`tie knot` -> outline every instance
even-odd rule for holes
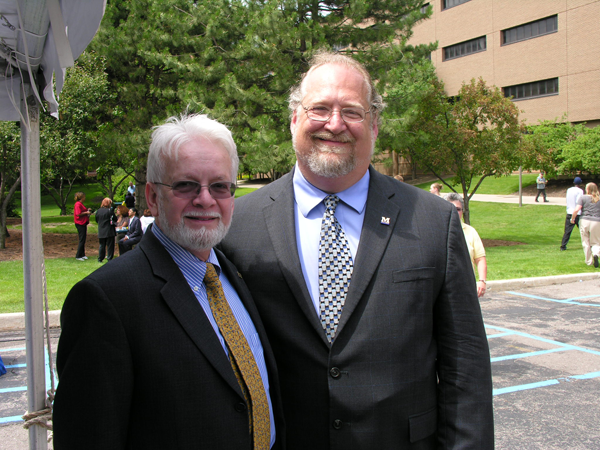
[[[213,283],[218,280],[218,275],[215,268],[214,269],[214,265],[210,263],[206,263],[206,272],[204,278],[204,282],[208,285]]]
[[[334,214],[337,206],[340,200],[340,199],[337,195],[333,194],[327,196],[324,200],[325,205],[327,210],[331,212],[331,214]]]

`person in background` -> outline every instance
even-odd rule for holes
[[[133,196],[135,197],[135,192],[136,186],[130,180],[129,185],[127,191]]]
[[[88,258],[85,254],[85,247],[87,235],[87,227],[89,223],[89,218],[92,212],[91,209],[86,208],[83,203],[86,199],[84,192],[77,192],[74,197],[75,202],[74,209],[74,220],[78,235],[78,246],[76,256],[76,260],[81,261],[87,260]]]
[[[135,203],[135,197],[129,192],[128,191],[125,197],[125,205],[130,209],[134,207]]]
[[[441,196],[441,190],[443,189],[443,185],[440,183],[436,183],[438,182],[434,183],[430,186],[430,193],[434,194],[434,195],[442,197]]]
[[[155,218],[153,217],[150,209],[145,209],[143,215],[140,219],[141,224],[142,228],[142,232],[145,234],[148,228],[155,220]]]
[[[104,258],[109,261],[113,259],[114,253],[115,241],[116,231],[115,233],[116,218],[112,204],[112,200],[109,198],[104,198],[101,204],[101,208],[95,213],[95,219],[98,225],[99,252],[98,257],[98,262],[103,262]]]
[[[572,224],[571,219],[579,198],[583,195],[583,191],[581,187],[582,181],[581,177],[574,177],[574,186],[567,189],[566,196],[566,217],[563,236],[560,248],[561,252],[567,250],[567,246],[573,229],[576,224],[579,228],[579,219],[581,212],[576,215]]]
[[[350,56],[320,51],[311,59],[310,68],[290,94],[291,134],[297,162],[293,171],[274,182],[236,200],[231,231],[220,244],[224,253],[237,267],[253,295],[274,350],[280,376],[287,434],[287,450],[493,449],[494,440],[490,356],[469,255],[455,206],[422,190],[377,172],[371,164],[383,102],[366,68]]]
[[[476,230],[471,226],[463,222],[464,200],[459,194],[452,192],[443,197],[455,206],[460,216],[462,229],[465,237],[475,276],[478,278],[477,285],[477,293],[478,297],[482,297],[485,293],[487,288],[487,263],[485,251],[482,241]]]
[[[544,201],[544,202],[548,202],[545,189],[548,182],[544,177],[545,173],[541,171],[536,179],[537,190],[537,194],[534,202],[538,202],[539,195],[543,195]]]
[[[120,256],[132,249],[134,245],[141,241],[143,234],[139,217],[138,216],[138,212],[136,208],[130,208],[129,211],[129,217],[130,219],[127,233],[123,238],[118,241],[119,251]]]
[[[117,217],[116,228],[115,230],[117,234],[118,240],[125,236],[127,232],[129,224],[129,212],[128,208],[124,205],[120,205],[116,207],[115,212]]]
[[[579,227],[585,259],[587,265],[594,265],[595,269],[599,267],[600,247],[600,195],[596,183],[588,183],[586,186],[586,194],[581,196],[577,201],[577,205],[571,218],[571,223],[574,224],[578,213],[581,211],[581,216],[579,219]]]

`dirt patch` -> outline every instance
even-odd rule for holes
[[[45,258],[61,258],[70,257],[75,258],[78,244],[78,234],[67,234],[45,233],[42,235]],[[11,225],[21,225],[21,219],[11,218],[7,220],[7,226],[9,230],[10,236],[6,241],[6,249],[0,249],[0,261],[22,260],[23,256],[22,247],[22,230],[11,229]],[[86,243],[86,256],[91,259],[97,259],[99,243],[97,235],[88,233]]]
[[[497,247],[506,246],[525,245],[525,243],[519,242],[510,241],[502,240],[482,239],[482,241],[484,248]]]

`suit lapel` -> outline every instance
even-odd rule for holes
[[[295,227],[295,210],[293,188],[293,170],[286,178],[278,194],[271,197],[272,202],[263,209],[264,216],[268,232],[282,273],[285,278],[290,289],[310,323],[321,336],[326,344],[326,337],[316,313],[304,279],[298,251]]]
[[[161,290],[162,297],[182,327],[200,351],[233,389],[243,398],[242,393],[230,363],[204,311],[196,299],[183,275],[167,251],[152,233],[147,233],[144,240],[140,244],[140,248],[145,252],[152,267],[155,276],[165,280],[165,284]]]
[[[365,291],[376,271],[387,248],[389,240],[394,230],[400,211],[400,206],[389,200],[395,195],[395,191],[386,191],[383,185],[380,181],[383,176],[370,167],[370,182],[365,214],[359,245],[354,263],[354,268],[349,290],[347,296],[336,334],[339,335],[363,296]],[[389,225],[381,224],[384,219],[389,219]]]

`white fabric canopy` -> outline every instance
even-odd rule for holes
[[[57,115],[58,105],[53,90],[53,77],[56,83],[56,94],[59,94],[63,86],[66,67],[72,66],[74,61],[84,50],[97,32],[105,10],[106,0],[0,0],[0,120],[7,121],[27,120],[20,113],[20,102],[24,92],[23,83],[32,83],[50,104],[50,110],[53,115]]]

